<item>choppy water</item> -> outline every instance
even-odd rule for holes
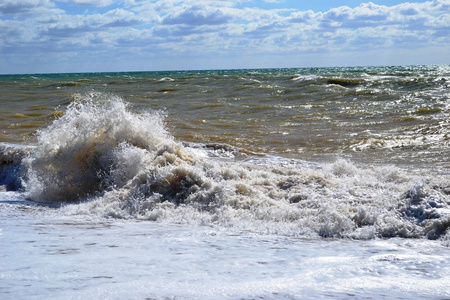
[[[118,96],[132,104],[134,110],[165,110],[168,115],[166,121],[172,134],[182,141],[227,144],[253,151],[313,160],[334,159],[338,156],[348,157],[355,161],[366,161],[370,163],[424,165],[431,163],[448,169],[448,162],[444,161],[440,153],[449,146],[449,108],[448,97],[450,66],[423,66],[417,67],[348,68],[214,71],[188,72],[170,72],[99,74],[65,74],[22,76],[2,76],[0,81],[2,110],[0,117],[3,130],[0,140],[6,142],[26,142],[34,138],[29,136],[36,130],[44,127],[65,108],[67,104],[94,91]]]
[[[0,205],[3,247],[2,260],[12,261],[0,276],[7,279],[0,289],[5,296],[56,296],[70,289],[67,298],[80,298],[92,292],[102,298],[126,295],[131,287],[136,287],[131,298],[308,298],[315,296],[345,298],[369,296],[408,298],[416,293],[429,298],[450,297],[445,285],[450,276],[450,230],[450,163],[449,159],[450,67],[445,66],[246,70],[173,72],[66,74],[0,76],[0,149],[1,153],[0,182],[2,186]],[[114,261],[113,265],[96,268],[86,267],[107,257]],[[39,292],[28,293],[23,286],[41,285]],[[41,257],[55,262],[45,264],[35,262]],[[392,277],[409,278],[393,283]],[[44,274],[52,284],[40,279]],[[53,272],[63,265],[65,271]]]

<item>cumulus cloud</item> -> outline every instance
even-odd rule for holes
[[[50,7],[54,4],[49,0],[2,0],[0,3],[0,14],[20,14],[32,12],[38,8],[45,7]]]
[[[321,25],[324,27],[356,28],[360,28],[368,26],[379,26],[385,24],[389,16],[390,12],[389,8],[385,6],[381,6],[371,3],[367,3],[353,9],[349,7],[343,7],[335,8],[323,14],[323,17]]]
[[[297,11],[291,14],[287,19],[289,21],[293,23],[305,23],[313,20],[313,19],[315,15],[313,11],[311,10],[309,10],[304,12],[302,11]]]
[[[405,3],[390,6],[380,5],[369,2],[355,7],[339,6],[324,12],[311,10],[303,11],[292,9],[267,9],[255,7],[255,2],[248,0],[177,0],[155,1],[131,0],[116,1],[108,0],[1,0],[0,5],[0,49],[2,53],[18,60],[25,60],[27,51],[46,51],[59,52],[59,57],[64,57],[64,53],[106,51],[128,51],[127,57],[132,57],[132,53],[143,53],[147,51],[176,54],[189,52],[202,54],[213,51],[228,55],[245,52],[255,57],[272,53],[284,54],[295,53],[334,53],[338,51],[370,51],[377,49],[448,47],[450,42],[450,0],[434,0],[418,3]],[[266,0],[274,5],[278,1]],[[78,9],[71,12],[70,6]]]
[[[56,36],[61,38],[65,38],[76,35],[82,35],[88,32],[98,32],[117,27],[130,27],[138,25],[144,22],[141,18],[137,17],[134,13],[120,9],[114,9],[102,14],[69,16],[65,17],[63,21],[49,25],[42,33],[44,35]]]
[[[199,6],[194,6],[182,11],[172,14],[167,15],[162,21],[162,25],[188,25],[192,26],[211,25],[218,25],[227,23],[231,18],[229,15],[225,14],[219,9],[205,9]]]
[[[66,0],[62,0],[62,2],[66,2],[77,5],[85,5],[98,7],[102,7],[109,6],[113,4],[114,4],[114,0]]]

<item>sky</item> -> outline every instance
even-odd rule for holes
[[[157,1],[130,0],[0,0],[0,74],[95,72],[264,68],[282,68],[393,65],[450,64],[450,0],[413,1],[387,0],[360,1],[356,0],[164,0]]]

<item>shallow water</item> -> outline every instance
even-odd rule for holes
[[[3,299],[43,299],[81,299],[86,297],[100,299],[301,299],[307,298],[358,299],[407,299],[419,297],[423,299],[443,299],[450,296],[448,285],[450,278],[450,249],[431,240],[380,239],[368,241],[302,239],[270,235],[261,235],[244,232],[220,230],[213,228],[160,223],[93,219],[89,217],[62,216],[56,211],[49,211],[22,203],[9,203],[1,201],[2,263],[0,290]]]

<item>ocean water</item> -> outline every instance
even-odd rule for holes
[[[409,298],[450,299],[450,66],[404,66],[400,67],[373,67],[66,74],[0,75],[0,294],[2,299],[213,299],[307,299],[316,298],[353,299]]]

